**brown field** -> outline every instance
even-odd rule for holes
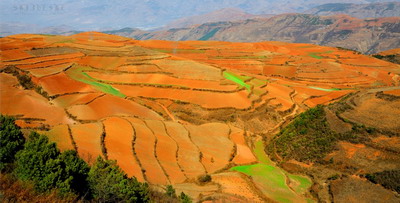
[[[87,105],[75,105],[68,108],[68,110],[71,114],[76,116],[79,120],[96,120],[107,117],[111,116],[122,115],[126,116],[131,115],[137,116],[143,118],[159,120],[162,118],[158,114],[151,110],[132,101],[126,100],[115,96],[109,95],[104,96],[96,99],[92,102]],[[118,106],[115,108],[107,108],[105,107]]]
[[[144,181],[144,180],[140,166],[135,159],[132,149],[132,146],[128,143],[132,143],[134,134],[131,123],[127,120],[115,117],[111,117],[103,121],[105,128],[105,146],[107,150],[107,156],[109,159],[116,160],[121,169],[125,171],[129,176],[134,176],[140,181]]]
[[[177,123],[173,122],[165,122],[167,132],[171,137],[171,138],[175,140],[179,147],[177,160],[179,165],[180,165],[185,174],[189,178],[194,178],[205,173],[205,168],[200,162],[200,152],[196,146],[191,140],[189,136],[188,131],[181,125]]]
[[[89,163],[94,163],[94,162],[98,156],[103,156],[101,145],[101,137],[103,132],[103,128],[102,124],[98,123],[90,123],[86,124],[79,124],[70,126],[73,139],[76,144],[77,149],[79,156]]]
[[[155,152],[156,152],[156,146],[155,144],[156,138],[152,131],[149,129],[143,121],[135,118],[128,118],[134,128],[136,138],[133,146],[137,156],[143,168],[145,176],[147,177],[147,181],[156,184],[168,184],[169,180],[164,171],[162,167],[157,159]]]
[[[57,143],[57,147],[62,151],[67,150],[73,150],[75,149],[73,143],[72,139],[71,141],[71,136],[69,132],[68,125],[57,125],[59,126],[55,126],[49,131],[42,132],[48,137],[50,141]]]
[[[39,78],[38,82],[50,96],[63,94],[70,93],[82,92],[82,93],[95,91],[91,86],[81,82],[72,79],[63,72],[56,74],[45,77]]]
[[[166,99],[177,100],[197,104],[206,108],[218,108],[231,107],[239,109],[244,109],[249,108],[251,104],[247,97],[247,91],[242,91],[230,93],[222,93],[202,91],[196,91],[177,89],[164,88],[148,87],[143,87],[124,85],[114,85],[114,87],[120,90],[124,94],[131,97],[139,97],[137,96],[152,98],[161,98]]]
[[[170,180],[171,184],[180,183],[184,182],[186,178],[177,162],[178,155],[177,152],[178,148],[176,143],[166,132],[164,124],[160,121],[150,120],[146,120],[146,125],[151,129],[155,136],[157,140],[156,151],[157,158],[164,169]]]

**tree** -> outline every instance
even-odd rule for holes
[[[176,192],[172,185],[167,185],[166,188],[166,195],[170,197],[176,197]]]
[[[55,143],[51,143],[46,136],[32,132],[29,139],[25,144],[25,148],[16,154],[16,167],[15,171],[18,177],[19,178],[24,181],[33,181],[35,185],[35,189],[40,192],[47,192],[53,189],[58,189],[59,195],[64,196],[74,193],[82,196],[86,193],[85,188],[88,188],[87,177],[89,170],[89,166],[81,159],[77,155],[76,151],[66,151],[61,154]]]
[[[88,174],[88,179],[89,183],[94,199],[101,202],[118,202],[122,201],[127,202],[149,202],[149,192],[147,184],[140,183],[134,178],[128,178],[126,174],[120,169],[116,163],[116,161],[104,160],[99,156],[94,164],[91,168]]]
[[[15,119],[11,117],[0,115],[0,170],[2,170],[10,163],[14,162],[15,156],[16,153],[20,150],[22,150],[25,142],[25,138],[24,138],[20,129],[16,124],[15,126]]]
[[[184,193],[182,191],[179,197],[179,200],[183,203],[192,203],[192,202],[191,198],[187,195]]]

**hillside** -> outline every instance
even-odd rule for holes
[[[345,15],[340,15],[323,17],[305,14],[283,14],[274,17],[261,19],[251,19],[243,21],[228,22],[208,23],[188,28],[182,28],[151,32],[135,31],[128,34],[125,32],[112,32],[115,34],[142,40],[151,39],[155,39],[179,41],[184,40],[198,40],[244,42],[279,41],[301,43],[310,43],[327,46],[338,47],[342,47],[369,54],[400,47],[400,36],[398,31],[400,28],[400,17],[394,17],[370,19],[361,19],[355,18]]]
[[[326,180],[295,171],[271,161],[264,151],[264,141],[271,138],[296,115],[319,104],[329,104],[357,91],[380,88],[396,89],[400,82],[400,69],[398,65],[348,50],[307,44],[294,44],[282,42],[265,42],[251,43],[192,41],[183,42],[161,41],[139,41],[117,36],[94,32],[88,32],[69,36],[41,35],[15,35],[1,39],[1,81],[0,114],[16,116],[17,124],[26,131],[35,130],[48,136],[50,140],[56,142],[61,150],[73,149],[87,162],[92,163],[98,156],[117,161],[118,165],[130,176],[164,190],[166,185],[173,185],[179,194],[182,190],[196,201],[215,199],[228,202],[293,201],[305,202],[328,198],[311,187],[313,182]],[[357,102],[353,106],[361,106],[360,112],[346,114],[346,119],[367,124],[375,127],[376,122],[368,118],[368,105]],[[396,99],[392,106],[382,109],[381,114],[399,105]],[[382,130],[398,129],[388,122]],[[372,100],[374,106],[380,106],[381,101]],[[275,184],[279,190],[269,187]],[[371,174],[380,171],[371,169]]]
[[[259,17],[263,17],[260,15],[256,15],[250,14],[245,12],[240,9],[230,8],[225,8],[201,15],[186,17],[176,20],[172,21],[162,28],[164,29],[173,28],[183,28],[201,24],[213,22],[230,21],[234,21],[251,19]]]
[[[304,13],[322,16],[327,16],[340,14],[344,14],[349,15],[356,18],[373,18],[390,17],[399,16],[400,10],[400,2],[385,2],[381,3],[360,4],[344,3],[333,3],[321,5],[306,11]]]

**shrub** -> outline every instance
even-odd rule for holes
[[[400,170],[391,170],[389,171],[384,171],[371,174],[366,174],[365,177],[370,181],[376,184],[380,184],[384,187],[395,191],[399,193],[400,193]]]
[[[166,195],[170,197],[176,197],[176,192],[172,185],[167,185],[166,190]]]
[[[18,151],[22,150],[25,142],[25,139],[22,134],[19,127],[15,125],[15,119],[11,117],[0,115],[0,170],[1,170],[5,169],[7,165],[13,162],[14,162],[15,156],[15,155]]]
[[[192,203],[192,202],[191,198],[187,195],[184,193],[182,191],[179,197],[180,202],[185,203]]]
[[[206,174],[206,175],[199,176],[198,179],[199,182],[204,183],[210,182],[212,179],[210,175]]]
[[[101,157],[98,157],[95,163],[91,168],[88,175],[88,179],[93,196],[96,201],[105,202],[149,202],[149,192],[148,185],[144,183],[140,183],[134,178],[128,178],[126,174],[116,165],[116,161],[103,160]]]

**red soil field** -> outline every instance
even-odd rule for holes
[[[191,140],[186,129],[180,124],[175,122],[165,122],[167,132],[171,137],[173,139],[177,142],[178,146],[178,163],[181,167],[188,178],[195,178],[200,175],[205,174],[204,166],[200,162],[200,153],[195,144]]]
[[[0,57],[2,61],[13,60],[19,60],[33,57],[33,56],[20,49],[14,49],[10,50],[2,51],[0,53]]]
[[[94,56],[87,56],[85,57],[84,57],[78,62],[79,64],[93,67],[101,69],[110,70],[115,70],[116,68],[117,67],[122,65],[125,63],[126,63],[127,58],[125,57],[114,57]]]
[[[96,91],[90,85],[74,80],[69,77],[63,72],[58,74],[57,74],[46,77],[43,77],[38,80],[38,82],[50,96],[54,95],[70,93],[81,92],[91,92]]]
[[[326,104],[338,99],[344,96],[353,91],[349,90],[344,90],[342,91],[337,91],[331,92],[331,93],[324,96],[313,98],[305,101],[304,104],[305,104],[310,107],[313,107],[319,104]]]
[[[248,146],[245,139],[244,132],[244,131],[238,128],[234,127],[230,127],[231,129],[230,139],[235,143],[236,147],[236,154],[232,161],[236,164],[240,165],[243,164],[248,164],[256,161],[256,159],[250,148]]]
[[[37,77],[41,77],[50,75],[59,73],[71,66],[73,63],[68,62],[66,63],[65,63],[48,67],[44,68],[42,68],[30,69],[29,71],[33,76]]]
[[[75,143],[76,143],[77,150],[80,157],[89,163],[93,164],[98,156],[103,156],[101,146],[101,138],[103,131],[103,127],[101,123],[89,123],[87,124],[82,124],[70,125],[71,132]]]
[[[39,132],[45,134],[49,139],[52,143],[53,142],[57,143],[57,147],[62,151],[69,150],[73,150],[75,149],[72,143],[71,137],[69,132],[68,125],[57,125],[59,126],[55,126],[49,131],[45,131]]]
[[[60,60],[55,60],[39,62],[34,64],[21,65],[17,65],[17,67],[26,70],[39,69],[53,67],[51,66],[62,65],[68,63],[72,63],[77,61],[81,58],[77,57],[79,58],[62,59]]]
[[[163,169],[159,163],[155,154],[156,151],[155,146],[156,148],[155,142],[156,138],[152,131],[149,129],[143,121],[135,118],[127,118],[131,123],[134,128],[136,138],[134,144],[134,149],[143,169],[148,182],[155,184],[164,184],[164,185],[169,183],[169,181],[165,174]]]
[[[144,121],[148,127],[152,130],[157,140],[156,151],[157,158],[167,174],[171,184],[180,183],[184,182],[186,178],[182,172],[177,162],[177,144],[166,132],[164,125],[161,121],[149,120]]]
[[[392,90],[385,91],[382,93],[396,96],[400,96],[400,89],[396,89]]]
[[[77,52],[79,53],[65,54],[56,55],[48,56],[38,57],[26,59],[15,61],[6,62],[7,64],[12,65],[26,65],[31,64],[42,63],[48,61],[54,61],[66,59],[73,59],[82,57],[84,54]],[[21,66],[21,68],[28,68],[30,67]],[[30,68],[32,68],[31,66]]]
[[[172,73],[175,77],[188,79],[205,80],[214,80],[218,81],[222,78],[221,74],[221,70],[212,66],[206,64],[202,64],[194,61],[188,60],[184,60],[174,57],[170,57],[172,58],[168,59],[153,61],[154,64],[158,65],[163,71],[167,72]]]
[[[102,93],[77,93],[75,94],[67,95],[63,95],[58,97],[53,100],[52,99],[52,103],[63,108],[75,105],[80,105],[85,104],[104,94]]]
[[[23,90],[18,87],[16,78],[8,74],[0,73],[0,82],[1,80],[0,89],[0,111],[2,114],[13,115],[23,115],[24,118],[33,118],[44,119],[43,123],[51,125],[66,124],[72,123],[73,121],[69,119],[65,113],[63,108],[60,108],[53,105],[50,105],[46,99],[37,93],[31,90]]]
[[[105,131],[106,135],[104,140],[107,151],[107,156],[109,159],[116,160],[118,165],[126,172],[128,176],[132,177],[132,176],[136,177],[139,181],[143,182],[144,180],[142,172],[140,166],[136,160],[133,153],[132,146],[133,138],[134,134],[131,123],[124,119],[115,117],[111,117],[103,121],[105,127]]]
[[[266,201],[264,200],[254,191],[252,187],[245,179],[242,174],[241,174],[237,172],[223,172],[225,173],[221,173],[212,175],[212,180],[218,184],[221,185],[221,192],[224,193],[231,194],[243,198],[242,201],[253,202],[262,202]]]
[[[238,87],[235,85],[222,85],[216,81],[206,81],[198,80],[182,79],[173,77],[163,74],[110,74],[95,72],[88,72],[88,75],[99,80],[103,81],[107,81],[119,83],[140,83],[156,85],[173,85],[177,87],[182,87],[203,89],[207,89],[223,91],[234,91]]]
[[[202,162],[206,169],[208,173],[212,173],[218,170],[224,168],[228,164],[232,154],[234,145],[228,138],[229,131],[229,127],[227,125],[218,123],[211,123],[207,124],[204,124],[200,126],[188,125],[185,127],[189,130],[191,140],[196,144],[202,153]]]
[[[76,105],[68,108],[68,112],[76,116],[81,120],[96,120],[107,117],[120,115],[127,116],[137,116],[142,118],[158,120],[162,120],[162,117],[153,111],[132,101],[124,99],[114,96],[106,94],[105,96],[98,98],[89,104],[87,105]]]
[[[153,98],[162,98],[167,99],[178,100],[192,103],[200,105],[206,108],[218,108],[231,107],[239,109],[245,109],[250,107],[251,103],[247,97],[247,91],[245,90],[239,92],[227,93],[222,93],[202,91],[196,91],[176,89],[164,88],[147,87],[143,87],[124,85],[114,85],[114,87],[120,90],[124,94],[128,96],[135,97],[139,96]]]

